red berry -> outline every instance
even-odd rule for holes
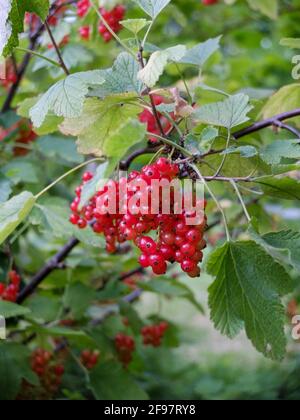
[[[143,254],[139,257],[139,262],[142,267],[145,268],[149,267],[150,265],[149,257],[147,255]]]
[[[148,255],[154,254],[156,252],[157,248],[157,246],[153,239],[149,237],[142,237],[140,241],[140,245],[139,246],[142,252]]]
[[[183,260],[181,264],[181,267],[183,271],[188,273],[192,272],[197,269],[197,264],[196,262],[189,259],[185,259],[187,260]]]
[[[195,254],[196,250],[196,247],[190,243],[185,243],[181,246],[180,250],[184,256],[191,257]]]

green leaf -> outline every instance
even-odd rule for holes
[[[28,215],[31,211],[35,203],[35,197],[29,192],[25,191],[18,195],[13,197],[8,201],[0,205],[0,244],[4,242],[6,239],[19,225]]]
[[[43,135],[51,133],[58,131],[58,127],[61,122],[63,121],[63,117],[58,117],[54,115],[47,115],[44,120],[42,124],[39,128],[35,128],[35,133],[39,135]],[[17,114],[22,117],[26,118],[30,118],[30,109],[34,107],[36,105],[40,98],[38,97],[34,97],[30,98],[27,98],[19,104],[19,106],[17,110]]]
[[[135,93],[138,97],[143,89],[143,85],[140,80],[138,80],[137,76],[139,69],[139,63],[128,53],[124,52],[119,54],[112,67],[106,70],[101,71],[101,74],[105,81],[100,87],[92,91],[90,96],[94,96],[103,98],[109,95],[114,94]]]
[[[83,317],[86,311],[92,302],[92,301],[96,299],[96,291],[90,287],[83,284],[79,282],[75,283],[71,283],[67,288],[64,298],[64,303],[66,307],[70,309],[72,314],[75,319],[79,319]]]
[[[6,319],[12,318],[14,317],[26,315],[30,313],[30,309],[24,307],[11,302],[0,300],[0,316],[4,317]]]
[[[199,44],[192,48],[188,50],[184,56],[179,60],[180,63],[191,64],[196,65],[202,67],[206,61],[210,58],[211,55],[217,51],[220,47],[220,41],[222,37],[221,36],[211,39]]]
[[[250,228],[250,233],[253,239],[260,245],[274,258],[278,260],[282,263],[291,265],[294,269],[300,272],[300,232],[290,230],[286,230],[278,232],[273,232],[260,236],[254,228]]]
[[[51,87],[30,110],[30,116],[34,126],[38,128],[41,127],[48,113],[53,112],[58,117],[65,117],[72,118],[79,117],[82,112],[84,100],[90,88],[94,85],[101,85],[104,81],[100,71],[96,70],[95,71],[91,71],[73,74],[58,82]]]
[[[63,337],[71,341],[80,345],[90,346],[95,344],[93,339],[87,335],[84,331],[80,330],[76,330],[65,327],[48,327],[36,324],[33,324],[32,330],[38,333],[38,334],[42,334],[46,336],[59,337]]]
[[[272,19],[276,19],[278,18],[278,14],[279,6],[278,0],[248,0],[248,2],[251,8],[259,11],[265,15]]]
[[[297,109],[299,107],[300,99],[300,83],[295,83],[283,87],[272,96],[267,102],[262,111],[263,118],[267,119],[279,114]],[[300,125],[300,117],[289,120],[296,122],[299,127]]]
[[[166,277],[162,277],[160,278],[156,278],[146,283],[142,282],[139,283],[139,287],[145,290],[152,292],[169,296],[182,298],[186,299],[192,303],[201,313],[204,313],[204,310],[201,304],[196,300],[194,295],[190,289],[185,285],[173,279],[170,279]]]
[[[123,24],[121,25],[131,32],[136,35],[143,29],[147,26],[149,26],[151,22],[146,20],[147,19],[127,19],[129,20],[124,20],[119,23]]]
[[[299,139],[297,140],[282,140],[274,141],[269,145],[264,148],[260,151],[260,156],[266,163],[274,165],[275,164],[279,164],[283,158],[287,158],[296,159],[300,158],[300,152]]]
[[[37,211],[40,211],[42,216],[39,221],[41,230],[50,230],[54,236],[60,238],[68,238],[74,236],[80,241],[88,245],[96,247],[104,247],[104,243],[102,238],[98,235],[97,236],[89,226],[85,230],[80,230],[69,222],[69,213],[67,207],[63,207],[59,204],[53,203],[49,200],[43,205],[37,204],[36,207]]]
[[[7,201],[12,191],[12,188],[10,180],[0,174],[0,203]]]
[[[20,389],[22,378],[34,385],[38,385],[38,381],[36,376],[32,371],[30,365],[30,351],[24,346],[13,343],[0,342],[0,400],[15,400],[15,399]]]
[[[215,127],[210,126],[205,128],[204,128],[201,133],[201,142],[211,142],[216,139],[219,135],[219,130]]]
[[[171,0],[133,0],[153,19],[155,19],[165,7],[169,4]]]
[[[61,301],[56,297],[45,296],[37,294],[36,293],[26,301],[26,306],[31,312],[27,319],[33,319],[39,321],[37,322],[46,323],[51,322],[59,316],[61,308]]]
[[[225,127],[230,129],[246,122],[249,121],[249,117],[247,115],[253,107],[249,103],[249,97],[244,94],[238,94],[231,96],[223,101],[209,104],[203,106],[197,109],[193,114],[196,119],[203,123],[208,124]]]
[[[30,162],[22,158],[18,158],[10,161],[10,162],[3,166],[2,171],[6,177],[10,179],[14,184],[25,183],[23,182],[35,184],[40,183],[40,179],[38,175],[38,170],[37,166]]]
[[[49,158],[53,158],[62,159],[67,162],[79,164],[83,162],[83,157],[78,154],[73,138],[68,138],[50,135],[48,136],[40,137],[35,143],[36,149],[43,155]]]
[[[5,57],[9,55],[15,47],[19,45],[18,35],[24,31],[24,22],[25,12],[35,13],[38,16],[44,21],[48,15],[49,7],[49,0],[11,0],[13,1],[4,0],[4,4],[0,6],[3,8],[3,16],[1,16],[0,32],[3,36],[1,36],[0,55],[3,53]]]
[[[216,277],[215,282],[209,287],[209,304],[211,311],[211,317],[216,328],[232,338],[239,332],[244,325],[248,337],[256,348],[266,356],[276,360],[281,360],[285,355],[286,340],[284,332],[284,325],[285,313],[280,298],[292,290],[292,282],[285,269],[266,253],[263,248],[252,241],[246,242],[229,242],[214,251],[209,258],[207,265],[208,273]]]
[[[265,177],[255,181],[255,183],[259,184],[264,193],[272,197],[276,197],[281,199],[294,200],[300,200],[300,182],[297,180],[290,177],[284,177],[280,178],[272,177]]]
[[[182,45],[178,45],[167,49],[154,52],[150,57],[149,61],[143,69],[138,72],[138,77],[146,86],[151,87],[155,86],[163,72],[166,66],[170,62],[178,62],[184,56],[186,51],[186,47]]]
[[[232,154],[239,154],[244,158],[251,158],[257,155],[258,154],[257,150],[254,146],[246,145],[244,146],[234,147],[230,147],[223,151],[221,154],[225,155]]]
[[[97,400],[148,400],[148,396],[137,384],[121,365],[113,361],[104,363],[100,363],[94,368],[90,374],[90,387],[94,395]]]
[[[125,152],[134,144],[142,140],[145,133],[145,126],[139,123],[136,118],[140,111],[139,107],[131,103],[136,98],[132,94],[107,97],[103,100],[98,100],[94,98],[87,99],[84,105],[82,116],[78,118],[66,119],[61,126],[62,132],[67,135],[78,136],[78,148],[80,153],[117,158],[122,157]]]
[[[91,52],[86,48],[82,45],[78,44],[67,44],[63,49],[61,53],[62,54],[62,58],[66,66],[69,70],[75,68],[79,65],[89,64],[93,60],[93,56]],[[47,69],[51,68],[51,75],[59,75],[63,74],[63,70],[56,66],[41,58],[37,58],[34,63],[32,70],[34,72],[43,69]],[[46,51],[43,55],[45,57],[52,60],[57,61],[57,55],[55,49],[51,49]],[[53,35],[57,43],[61,42],[56,38],[54,33]],[[50,39],[48,43],[51,43]]]

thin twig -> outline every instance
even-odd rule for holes
[[[298,108],[291,111],[280,114],[268,119],[255,123],[252,125],[236,132],[237,133],[233,133],[233,138],[238,139],[247,135],[252,134],[261,130],[265,128],[273,126],[275,121],[282,121],[290,119],[295,117],[300,116],[300,108]]]
[[[275,120],[273,124],[275,126],[286,130],[294,134],[299,140],[300,138],[300,130],[299,132],[296,128],[282,122],[283,121]]]
[[[52,32],[48,23],[46,19],[45,23],[45,27],[48,33],[52,43],[55,50],[61,67],[67,76],[71,74],[70,73],[65,63],[60,50],[58,44],[57,44]]]

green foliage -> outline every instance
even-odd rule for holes
[[[253,242],[234,242],[228,243],[214,251],[208,260],[207,267],[208,272],[217,278],[209,290],[209,303],[213,322],[218,329],[232,338],[239,332],[244,323],[247,335],[257,349],[267,356],[276,359],[282,359],[285,353],[286,340],[284,333],[284,311],[279,298],[292,290],[292,285],[287,272],[258,246]],[[276,271],[276,277],[273,276]]]

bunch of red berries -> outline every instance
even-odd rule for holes
[[[4,283],[0,283],[0,298],[4,300],[12,302],[16,302],[17,297],[20,289],[21,278],[17,272],[13,270],[8,273],[8,275],[10,282],[8,286],[7,287]]]
[[[132,354],[135,350],[135,343],[134,339],[130,336],[120,333],[115,338],[115,345],[119,358],[119,359],[123,364],[126,368],[128,365],[132,360]]]
[[[100,12],[102,16],[107,23],[114,32],[117,33],[122,29],[122,25],[119,23],[124,19],[126,8],[122,5],[116,5],[112,10],[108,10],[103,7],[100,8]],[[89,0],[80,0],[77,4],[77,14],[79,18],[84,18],[90,10],[91,4]],[[99,21],[98,28],[98,32],[100,34],[106,43],[112,40],[113,36],[107,28],[102,21]],[[89,40],[91,33],[91,27],[87,25],[79,28],[79,33],[83,40]]]
[[[147,131],[156,135],[161,135],[161,132],[159,127],[158,127],[156,119],[152,112],[148,109],[144,109],[144,111],[139,115],[139,119],[142,123],[146,123],[147,125]],[[160,113],[158,113],[159,119],[162,127],[165,134],[167,134],[172,127],[172,125],[168,119],[163,115]],[[158,95],[153,95],[153,99],[156,106],[161,105],[165,100],[164,98]],[[158,141],[159,140],[155,137],[150,137],[149,140],[152,143],[157,143]],[[173,114],[172,113],[171,116],[174,120],[175,118]]]
[[[159,347],[161,344],[166,331],[169,327],[168,323],[166,322],[161,322],[160,324],[156,325],[152,325],[143,327],[141,331],[141,333],[143,337],[143,341],[144,345],[150,345],[154,347]]]
[[[81,352],[80,359],[81,363],[89,370],[93,369],[97,364],[99,360],[100,352],[97,350],[92,350],[86,349]]]
[[[207,246],[203,237],[207,220],[204,212],[206,204],[205,200],[198,200],[194,203],[199,212],[190,212],[181,207],[180,213],[175,209],[185,204],[185,198],[181,195],[169,190],[169,197],[165,198],[163,188],[158,188],[158,196],[154,197],[154,190],[153,183],[160,185],[165,182],[170,189],[170,182],[176,178],[179,172],[179,166],[164,158],[159,158],[155,164],[145,166],[141,172],[135,171],[131,172],[128,178],[121,178],[119,182],[111,180],[91,198],[88,204],[82,208],[79,207],[83,185],[94,177],[89,171],[83,175],[83,184],[76,189],[76,197],[71,206],[72,214],[69,221],[83,230],[89,222],[95,221],[92,227],[95,233],[106,235],[106,252],[115,253],[118,245],[128,240],[133,241],[142,253],[138,260],[143,268],[151,267],[155,275],[161,275],[167,272],[167,263],[180,263],[183,271],[193,278],[200,275],[199,263],[203,258],[202,250]],[[162,210],[167,201],[169,201],[169,210],[168,215]],[[156,233],[156,240],[147,235],[151,232]],[[153,204],[156,199],[158,208],[153,212]],[[115,202],[114,208],[108,209],[110,202]],[[193,226],[189,223],[192,218],[196,219]]]
[[[119,23],[124,19],[125,15],[126,9],[123,5],[117,5],[115,8],[110,11],[103,8],[99,9],[103,17],[110,27],[115,33],[117,33],[122,29],[122,25]],[[101,35],[105,42],[107,42],[111,41],[113,37],[111,33],[107,30],[106,26],[101,22],[100,22],[98,27],[98,31],[100,35]]]
[[[89,0],[79,0],[77,3],[77,15],[81,18],[85,17],[88,12],[90,9],[91,5]]]
[[[31,368],[38,376],[42,385],[46,392],[53,394],[57,392],[62,381],[62,377],[64,373],[64,366],[60,364],[55,362],[54,355],[50,352],[46,350],[39,348],[34,351],[31,356]]]

